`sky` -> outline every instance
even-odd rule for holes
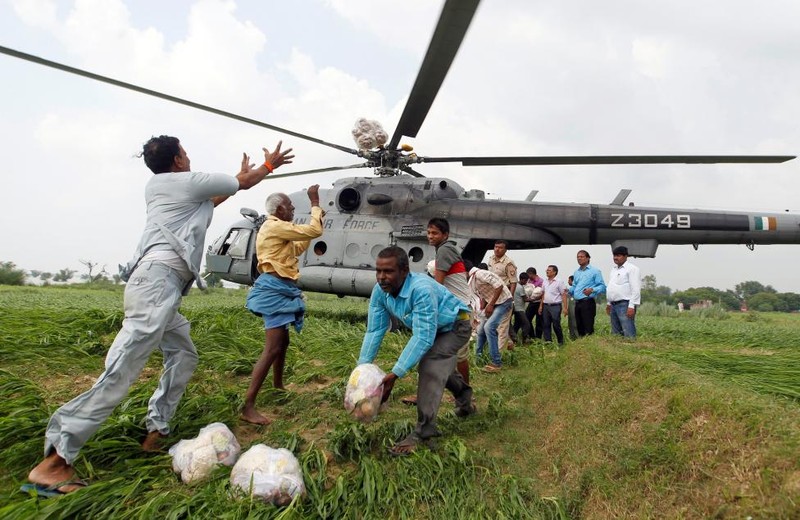
[[[707,2],[671,1],[583,0],[556,3],[525,0],[483,0],[449,73],[416,139],[404,139],[422,156],[529,155],[756,154],[796,155],[800,150],[800,2],[785,0]],[[214,0],[0,0],[0,45],[236,113],[352,148],[350,131],[357,117],[379,120],[391,135],[403,108],[444,2],[428,0],[295,0],[291,2]],[[333,149],[5,56],[0,54],[0,173],[5,193],[0,211],[0,258],[27,270],[87,272],[80,260],[95,262],[112,273],[132,256],[145,220],[143,189],[151,174],[136,155],[150,135],[178,135],[196,170],[235,174],[244,151],[257,160],[281,138],[298,156],[283,172],[354,163],[353,157]],[[465,168],[457,164],[425,164],[416,169],[428,177],[449,177],[467,189],[483,189],[489,198],[519,200],[536,188],[538,201],[609,203],[622,187],[634,190],[628,200],[640,206],[759,211],[800,211],[800,159],[777,165],[652,165]],[[800,276],[794,274],[799,246],[757,246],[753,252],[741,246],[661,246],[655,259],[636,259],[643,273],[676,290],[702,286],[730,289],[742,281],[757,280],[782,292],[800,292]],[[328,188],[337,178],[364,174],[362,170],[267,181],[217,207],[207,244],[238,219],[241,206],[263,211],[264,198],[273,191],[294,192],[316,183]],[[563,273],[574,270],[576,246],[542,251],[510,252],[520,267],[558,265]],[[612,264],[609,245],[588,246],[596,266],[607,272]]]

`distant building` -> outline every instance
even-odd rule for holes
[[[690,310],[701,309],[706,309],[712,307],[714,303],[712,300],[701,300],[697,302],[690,304]]]

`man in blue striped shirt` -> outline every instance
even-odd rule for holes
[[[471,332],[469,308],[445,288],[424,274],[410,273],[408,257],[404,250],[396,246],[390,246],[380,252],[376,260],[376,284],[371,294],[366,335],[362,343],[358,364],[373,363],[393,316],[413,331],[412,335],[390,373],[384,378],[382,402],[388,400],[396,380],[418,365],[417,411],[418,418],[415,430],[389,450],[395,455],[407,455],[414,451],[419,443],[427,443],[431,438],[441,435],[436,426],[436,418],[445,387],[454,395],[456,402],[456,414],[462,418],[476,412],[472,399],[472,390],[456,369],[457,350],[469,339]]]

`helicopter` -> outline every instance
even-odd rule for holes
[[[451,226],[450,240],[455,240],[465,258],[478,262],[499,238],[509,241],[509,250],[554,248],[566,245],[627,245],[632,257],[654,257],[659,244],[742,244],[752,249],[757,244],[800,243],[800,216],[789,213],[743,213],[625,206],[630,190],[623,190],[608,204],[548,203],[537,201],[535,190],[523,201],[489,199],[482,190],[466,189],[448,178],[423,178],[424,164],[450,162],[469,167],[519,165],[667,164],[754,163],[781,163],[795,156],[633,156],[425,157],[400,142],[406,137],[416,137],[477,11],[479,0],[446,0],[407,103],[391,138],[374,146],[342,146],[247,117],[241,116],[2,47],[1,53],[272,130],[356,156],[360,163],[270,176],[274,178],[361,168],[371,169],[374,176],[342,178],[319,193],[326,212],[324,236],[314,241],[300,260],[301,270],[300,286],[306,290],[345,295],[368,295],[374,285],[374,260],[379,250],[394,243],[409,252],[412,270],[422,271],[434,254],[426,239],[426,223],[432,216],[448,218]],[[250,285],[258,274],[255,268],[255,235],[265,217],[254,210],[242,208],[243,220],[235,223],[208,247],[207,270],[231,281]],[[304,222],[310,210],[304,191],[290,194],[296,209],[296,222]]]

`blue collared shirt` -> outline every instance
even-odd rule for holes
[[[583,268],[578,268],[573,275],[573,283],[568,293],[573,296],[576,301],[588,298],[595,298],[599,295],[605,292],[606,288],[601,272],[590,264]],[[593,292],[590,296],[586,296],[582,291],[587,288],[592,288]]]
[[[451,331],[459,313],[463,311],[469,311],[468,307],[445,288],[426,275],[415,273],[409,273],[397,297],[383,291],[377,283],[373,289],[370,300],[367,331],[362,343],[358,364],[372,363],[377,355],[383,338],[390,326],[390,315],[395,317],[412,330],[412,336],[392,369],[393,374],[401,377],[418,364],[422,356],[430,350],[438,332],[446,332]]]

